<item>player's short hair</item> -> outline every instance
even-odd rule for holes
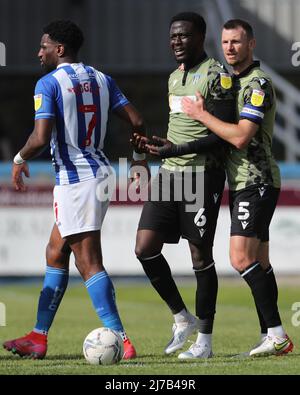
[[[227,30],[232,29],[234,29],[240,27],[245,31],[248,38],[249,39],[255,38],[254,37],[253,29],[252,27],[247,21],[240,19],[230,19],[232,20],[228,20],[223,26],[223,28]]]
[[[179,13],[172,17],[171,21],[170,22],[170,26],[176,21],[187,21],[192,22],[194,26],[201,35],[205,38],[206,32],[206,23],[204,19],[201,15],[194,12],[181,12],[183,13]]]
[[[43,33],[48,34],[51,40],[58,42],[65,45],[69,50],[75,54],[77,54],[84,41],[84,37],[82,32],[80,28],[76,24],[71,21],[67,20],[57,20],[53,21],[43,28]]]

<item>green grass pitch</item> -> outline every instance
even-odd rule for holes
[[[267,374],[300,374],[300,326],[293,326],[292,317],[295,312],[291,310],[293,303],[300,302],[300,291],[296,283],[280,283],[279,305],[284,325],[295,346],[294,352],[285,357],[248,358],[237,355],[247,350],[258,341],[259,331],[258,322],[249,289],[240,279],[231,280],[219,278],[219,291],[213,341],[214,358],[207,360],[179,361],[177,355],[163,356],[163,350],[171,335],[172,317],[167,308],[147,282],[115,282],[119,310],[129,336],[137,348],[138,358],[131,361],[124,361],[114,366],[91,366],[85,360],[82,353],[82,342],[88,332],[100,325],[85,289],[82,283],[71,283],[58,312],[50,333],[48,353],[45,359],[37,361],[23,359],[0,348],[0,375],[25,375],[29,374],[50,375],[80,375],[84,374],[103,375],[209,375],[251,374],[256,375]],[[30,331],[35,320],[37,302],[41,284],[27,285],[0,285],[0,301],[6,305],[6,326],[0,326],[0,341],[20,336]],[[194,311],[195,281],[178,282],[184,299],[190,311]]]

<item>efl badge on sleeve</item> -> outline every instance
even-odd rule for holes
[[[38,94],[34,96],[34,107],[35,111],[38,111],[42,105],[42,94]]]
[[[230,89],[232,86],[232,80],[230,74],[226,73],[220,73],[220,78],[221,86],[225,89]]]
[[[251,96],[251,104],[254,106],[258,107],[262,106],[264,99],[265,94],[264,92],[260,90],[254,89]]]

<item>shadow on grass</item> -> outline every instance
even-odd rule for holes
[[[168,356],[153,354],[146,354],[138,355],[138,357],[133,360],[122,360],[120,364],[130,366],[153,365],[160,365],[189,364],[193,363],[204,364],[210,364],[226,362],[228,364],[233,364],[239,361],[252,362],[274,359],[279,360],[289,358],[299,358],[300,354],[299,352],[282,356],[279,358],[274,355],[257,358],[251,357],[245,354],[230,354],[216,355],[212,358],[202,359],[196,359],[179,360],[176,355]],[[20,361],[31,360],[35,362],[60,361],[78,361],[86,362],[82,354],[72,354],[50,355],[42,360],[33,360],[29,358],[9,354],[11,355],[4,355],[0,356],[0,361]]]
[[[46,358],[42,360],[38,359],[34,359],[25,357],[21,357],[18,355],[10,355],[0,356],[0,361],[4,361],[7,360],[12,361],[25,360],[42,361],[61,360],[78,360],[83,359],[84,361],[84,356],[83,358],[82,354],[70,354],[66,355],[62,354],[63,355],[50,355],[46,357]]]

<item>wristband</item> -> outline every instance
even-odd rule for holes
[[[141,161],[146,159],[146,154],[144,153],[138,153],[134,151],[133,152],[133,160],[136,161]]]
[[[25,161],[21,156],[19,151],[18,154],[14,157],[13,162],[18,165],[23,164]]]

